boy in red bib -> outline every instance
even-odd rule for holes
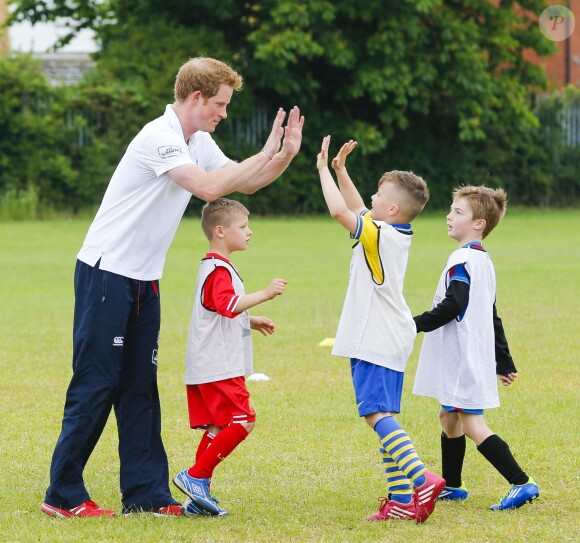
[[[198,275],[186,357],[186,380],[189,415],[191,428],[205,430],[197,450],[195,464],[176,475],[172,482],[190,498],[183,504],[183,513],[187,515],[203,514],[224,517],[227,513],[210,494],[209,489],[214,469],[224,459],[247,437],[255,426],[255,412],[250,404],[250,396],[245,384],[245,375],[253,372],[251,336],[251,328],[265,335],[274,333],[274,323],[267,317],[250,317],[247,310],[283,293],[287,282],[282,279],[275,279],[263,290],[245,295],[242,279],[229,259],[232,252],[246,250],[252,233],[249,227],[248,210],[239,202],[222,198],[205,205],[202,211],[201,226],[210,243],[210,249],[202,261]]]

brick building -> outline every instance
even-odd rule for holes
[[[550,90],[560,90],[568,84],[572,84],[580,88],[580,0],[572,0],[564,1],[550,0],[547,4],[564,6],[568,8],[574,16],[576,25],[574,30],[568,39],[561,41],[554,42],[558,49],[557,53],[548,57],[539,57],[531,52],[526,54],[527,59],[543,67],[547,75],[550,82]]]
[[[41,61],[41,68],[46,77],[47,81],[52,85],[73,84],[79,81],[85,72],[86,72],[94,66],[94,61],[90,58],[90,54],[86,52],[70,52],[63,50],[55,53],[43,52],[32,52],[33,56]],[[0,58],[10,52],[10,32],[14,32],[14,28],[8,28],[6,29],[0,29]],[[7,20],[8,14],[8,0],[0,0],[0,26]],[[14,33],[12,37],[17,37]]]
[[[0,28],[0,57],[4,56],[8,52],[9,48],[9,29],[4,29]],[[7,20],[8,12],[8,0],[0,0],[0,26]]]

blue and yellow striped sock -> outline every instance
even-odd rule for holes
[[[380,449],[387,478],[389,498],[400,503],[408,504],[411,501],[413,492],[412,486],[410,481],[400,469],[389,454],[381,447]]]
[[[413,486],[421,486],[426,480],[424,474],[427,470],[421,461],[415,450],[412,442],[410,438],[397,421],[391,416],[387,416],[377,422],[374,429],[379,436],[381,444],[384,449],[391,457],[403,474],[412,482]]]

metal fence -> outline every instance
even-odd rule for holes
[[[248,115],[240,117],[236,117],[229,121],[226,125],[231,132],[236,149],[240,149],[246,145],[251,145],[254,147],[259,147],[264,144],[265,138],[270,131],[273,120],[271,116],[272,111],[268,103],[262,102]]]
[[[580,145],[580,95],[566,101],[563,96],[551,96],[547,96],[538,100],[537,114],[540,121],[541,129],[547,137],[547,142],[552,146],[560,146],[575,147]]]
[[[264,142],[271,129],[273,120],[271,107],[266,103],[261,103],[249,114],[230,119],[224,125],[224,129],[228,130],[236,149],[240,150],[246,146],[260,147]],[[107,121],[102,113],[79,108],[68,110],[66,114],[66,125],[75,135],[71,143],[79,147],[89,146],[95,134],[103,130]]]
[[[562,129],[563,144],[570,146],[576,146],[580,144],[580,104],[571,104],[564,107],[559,115],[559,119]]]

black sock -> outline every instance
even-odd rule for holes
[[[465,435],[455,438],[448,438],[446,434],[442,431],[441,436],[442,470],[442,476],[446,482],[446,486],[454,488],[459,488],[462,483],[462,470],[466,448],[466,442]]]
[[[478,450],[496,469],[511,485],[521,485],[527,483],[529,478],[521,468],[513,456],[507,443],[498,436],[493,434],[482,442],[477,448]]]

